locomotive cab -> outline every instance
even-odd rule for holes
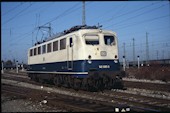
[[[89,30],[91,31],[85,30],[82,34],[82,38],[81,36],[82,42],[82,47],[84,48],[81,48],[81,59],[83,56],[85,63],[82,64],[84,68],[83,70],[88,71],[86,72],[95,71],[120,71],[120,66],[118,58],[118,53],[117,38],[115,33],[110,31],[102,31],[98,29],[96,31],[96,29],[94,30]]]

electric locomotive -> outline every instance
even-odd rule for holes
[[[86,26],[75,26],[63,32],[59,35],[55,35],[49,40],[44,41],[35,45],[28,50],[28,63],[29,67],[27,71],[29,77],[35,81],[44,82],[48,82],[53,83],[58,86],[64,86],[73,88],[77,89],[94,90],[100,90],[116,88],[123,88],[123,83],[121,78],[125,75],[124,71],[121,71],[118,54],[118,42],[117,38],[116,33],[108,30],[104,30],[99,27],[94,26],[90,26],[84,25]]]

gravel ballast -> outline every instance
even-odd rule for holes
[[[66,112],[66,110],[64,110],[57,108],[53,108],[41,103],[42,102],[38,102],[32,101],[28,99],[24,99],[10,95],[10,96],[5,94],[1,94],[1,112]]]

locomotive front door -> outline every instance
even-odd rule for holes
[[[68,70],[72,70],[73,68],[73,36],[67,39],[69,39],[68,43],[69,42],[67,46],[67,68]]]

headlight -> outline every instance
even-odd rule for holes
[[[90,60],[86,61],[90,64],[93,62]]]

